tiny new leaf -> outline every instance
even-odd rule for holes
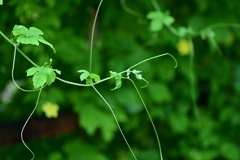
[[[170,25],[174,22],[174,18],[167,13],[165,13],[157,11],[151,11],[153,12],[149,12],[146,16],[147,18],[151,20],[150,25],[150,30],[154,32],[158,31],[162,29],[163,25],[169,26]]]
[[[86,84],[90,84],[93,83],[93,80],[96,82],[100,81],[100,76],[96,74],[92,73],[87,72],[89,71],[84,70],[80,70],[77,72],[81,73],[80,78],[81,81],[86,80]]]
[[[82,81],[88,78],[90,74],[88,71],[84,70],[80,70],[77,72],[81,73],[80,78],[81,82]]]
[[[110,71],[110,76],[115,78],[116,82],[116,84],[115,88],[114,88],[110,90],[115,90],[120,88],[122,84],[122,79],[121,81],[122,75],[123,74],[119,73]]]
[[[15,25],[13,29],[12,33],[14,37],[12,40],[18,43],[25,44],[39,45],[39,41],[40,42],[47,45],[53,49],[55,54],[55,49],[52,44],[51,44],[45,40],[44,39],[41,35],[45,34],[39,29],[34,27],[30,27],[28,30],[25,26],[19,25]]]

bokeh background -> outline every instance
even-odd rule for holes
[[[109,71],[120,72],[146,58],[169,52],[178,60],[178,67],[174,70],[174,61],[168,56],[153,60],[139,66],[135,69],[142,70],[143,77],[150,82],[148,87],[140,90],[156,126],[160,138],[164,160],[182,159],[191,160],[237,160],[240,156],[240,53],[240,29],[232,26],[232,23],[239,24],[240,20],[239,0],[222,0],[216,1],[200,0],[169,0],[157,1],[162,11],[170,14],[175,20],[172,26],[178,28],[182,26],[191,28],[196,31],[200,31],[211,24],[220,23],[227,23],[221,27],[212,29],[214,36],[210,39],[199,36],[193,38],[195,53],[193,66],[189,69],[189,47],[186,38],[176,36],[165,27],[157,32],[152,32],[150,28],[150,20],[145,17],[151,11],[155,11],[151,1],[143,0],[134,1],[122,0],[118,1],[104,0],[99,14],[94,38],[93,59],[93,72],[99,74],[103,78],[109,76]],[[23,133],[26,142],[36,155],[35,160],[133,160],[132,156],[120,133],[109,109],[93,89],[73,86],[68,85],[56,80],[50,87],[46,87],[42,92],[38,107]],[[4,5],[0,7],[0,31],[10,38],[12,29],[16,24],[28,27],[34,26],[44,31],[44,38],[55,46],[57,53],[53,54],[50,48],[42,44],[38,46],[26,45],[21,45],[20,49],[40,66],[52,57],[53,61],[53,67],[62,71],[60,77],[69,81],[80,82],[78,70],[83,69],[88,70],[89,64],[90,38],[93,20],[100,0],[4,0]],[[37,97],[37,93],[26,93],[19,90],[12,84],[11,75],[14,48],[2,37],[0,37],[0,160],[31,159],[31,154],[23,145],[20,138],[21,128],[34,107]],[[120,90],[110,91],[114,86],[114,79],[96,86],[112,107],[129,142],[139,160],[158,160],[157,142],[150,122],[138,96],[131,83],[123,80],[123,85]],[[17,83],[23,88],[29,89],[33,87],[31,79],[26,77],[25,71],[33,66],[18,53],[14,75]],[[199,125],[192,102],[190,77],[192,69],[194,73],[194,86],[201,124]],[[44,105],[50,108],[59,107],[57,118],[47,118],[43,110]],[[141,86],[146,84],[140,81],[136,85]]]

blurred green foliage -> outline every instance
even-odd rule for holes
[[[167,52],[173,54],[178,62],[178,68],[174,69],[174,61],[167,56],[141,65],[137,67],[149,82],[149,87],[140,89],[156,125],[160,137],[164,159],[218,160],[216,159],[236,160],[240,155],[240,117],[240,70],[239,55],[240,32],[239,28],[229,27],[216,28],[202,34],[204,39],[197,37],[193,39],[195,48],[194,71],[194,77],[196,88],[197,103],[200,111],[201,124],[199,128],[194,113],[190,95],[189,70],[189,56],[180,56],[176,46],[180,38],[173,34],[165,27],[158,32],[150,32],[150,20],[145,16],[154,9],[150,1],[143,0],[135,1],[126,1],[126,5],[134,11],[135,15],[130,14],[122,8],[120,2],[116,1],[104,0],[97,23],[94,41],[93,60],[93,72],[99,74],[101,78],[109,76],[109,71],[119,72],[146,58]],[[57,54],[53,54],[51,48],[41,45],[37,47],[29,45],[21,46],[22,51],[38,64],[42,64],[52,58],[54,68],[62,71],[61,78],[73,81],[80,82],[78,70],[88,69],[89,61],[90,36],[93,19],[99,0],[71,0],[66,1],[46,0],[21,0],[5,0],[0,9],[0,30],[9,37],[15,24],[30,27],[36,27],[44,31],[44,38],[54,46]],[[60,107],[60,112],[73,111],[79,116],[79,124],[85,131],[80,130],[70,134],[27,142],[36,155],[35,159],[58,160],[83,160],[87,159],[102,160],[112,159],[121,160],[133,159],[119,132],[111,113],[108,108],[92,88],[73,87],[57,81],[52,85],[43,90],[38,109],[35,116],[44,116],[40,106],[47,102],[57,103]],[[158,159],[157,144],[152,127],[145,111],[131,83],[124,81],[121,90],[111,91],[115,84],[113,80],[96,86],[113,108],[126,136],[136,155],[139,160]],[[221,0],[217,1],[197,0],[188,0],[180,1],[166,0],[158,3],[163,11],[170,11],[170,15],[175,19],[173,26],[180,29],[183,36],[188,31],[180,26],[189,27],[197,31],[215,23],[239,23],[240,13],[238,0]],[[5,88],[11,80],[11,71],[13,54],[13,47],[0,37],[0,89],[1,93],[0,114],[0,122],[6,122],[27,117],[33,108],[37,97],[37,93],[23,93],[19,91],[13,92],[11,99],[4,99]],[[31,159],[30,154],[21,143],[11,146],[0,148],[0,159]],[[15,79],[25,88],[32,88],[32,82],[26,76],[25,71],[32,66],[18,53],[16,62]],[[214,39],[206,38],[214,33]],[[216,54],[221,49],[222,56]],[[137,82],[138,86],[142,86],[142,82]],[[212,40],[217,44],[219,48],[214,44]]]

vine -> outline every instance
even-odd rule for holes
[[[144,101],[135,83],[131,78],[131,74],[132,75],[136,76],[136,79],[144,81],[147,84],[141,88],[146,87],[149,82],[145,79],[143,77],[140,70],[132,69],[139,65],[148,61],[165,56],[170,56],[175,62],[175,69],[177,66],[177,61],[171,54],[167,53],[148,58],[134,65],[123,71],[118,73],[110,70],[110,76],[101,80],[100,76],[92,72],[93,42],[94,32],[98,14],[103,0],[101,0],[97,9],[92,29],[90,51],[90,56],[89,71],[85,70],[78,70],[78,73],[81,73],[79,78],[81,82],[85,81],[85,84],[68,81],[56,76],[61,74],[60,70],[52,68],[52,58],[49,62],[45,62],[42,66],[39,66],[34,62],[24,53],[19,49],[19,46],[28,44],[37,46],[41,43],[49,46],[55,53],[56,51],[53,45],[47,41],[43,37],[44,33],[40,29],[33,27],[28,28],[22,25],[16,25],[13,27],[12,34],[13,37],[10,39],[6,36],[0,31],[0,33],[8,42],[14,46],[13,60],[12,71],[12,79],[15,85],[21,90],[25,92],[32,92],[39,91],[36,103],[34,108],[28,117],[23,126],[21,132],[21,138],[22,142],[27,149],[31,152],[32,156],[32,160],[35,158],[35,154],[28,146],[25,142],[23,137],[23,133],[26,126],[31,117],[37,108],[41,93],[43,88],[52,84],[56,79],[64,83],[77,86],[86,87],[92,87],[95,91],[101,98],[109,108],[115,120],[120,132],[122,136],[133,156],[135,160],[137,159],[126,138],[119,124],[116,116],[111,106],[107,101],[97,89],[95,85],[111,79],[115,79],[116,86],[112,90],[120,89],[122,85],[122,80],[125,79],[130,80],[138,95],[146,111],[151,123],[154,130],[158,145],[159,151],[159,156],[161,160],[163,159],[161,148],[160,141],[157,131],[150,114]],[[26,77],[32,77],[33,86],[33,90],[27,90],[20,87],[16,82],[14,78],[14,71],[16,55],[17,51],[28,61],[34,66],[26,70]],[[172,18],[164,14],[158,15],[154,13],[148,16],[148,18],[153,19],[153,27],[157,23],[156,19],[159,16],[166,16],[166,21],[160,22],[167,25],[172,23]],[[1,6],[4,1],[0,1]],[[122,74],[126,74],[125,76]],[[157,25],[160,26],[160,24]]]

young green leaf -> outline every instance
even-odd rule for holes
[[[77,72],[81,73],[80,78],[81,81],[85,80],[89,77],[90,73],[88,71],[84,70],[80,70]]]
[[[47,81],[47,77],[44,73],[43,70],[39,70],[39,71],[35,73],[33,77],[33,81],[34,89],[40,88],[40,87],[44,86],[44,85]]]
[[[27,71],[27,76],[33,76],[33,85],[35,89],[40,88],[38,87],[43,87],[45,84],[50,85],[55,81],[56,77],[56,73],[61,74],[61,72],[60,71],[56,69],[52,69],[51,66],[48,65],[48,63],[45,63],[43,66],[39,67],[33,67],[27,70],[26,73]]]
[[[96,82],[100,81],[100,76],[96,74],[92,73],[90,75],[91,79],[92,79]]]
[[[31,68],[26,71],[27,72],[27,76],[31,76],[35,74],[39,69],[40,68],[34,67]]]
[[[121,77],[122,79],[122,74],[120,73],[110,71],[110,76],[115,78],[116,82],[116,84],[115,88],[114,88],[110,90],[115,90],[120,88],[122,86],[122,82]]]
[[[0,0],[0,5],[3,5],[3,0]]]
[[[38,41],[46,45],[47,45],[54,50],[54,54],[56,51],[52,44],[46,41],[43,37],[39,36],[38,39]]]
[[[147,18],[151,20],[150,25],[150,30],[154,32],[158,31],[162,29],[163,25],[169,26],[170,25],[174,22],[174,18],[171,16],[167,14],[169,13],[164,13],[157,11],[151,11],[153,12],[149,12],[146,16]]]
[[[45,34],[39,29],[34,27],[30,27],[28,30],[25,26],[19,25],[15,25],[12,32],[14,37],[12,40],[12,41],[23,44],[30,44],[39,46],[39,42],[40,42],[49,46],[56,52],[55,49],[52,44],[51,44],[45,40],[44,39],[41,35]]]

